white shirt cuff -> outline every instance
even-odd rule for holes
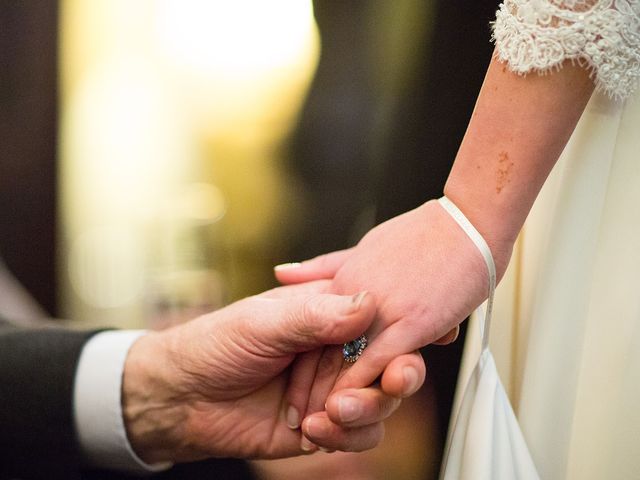
[[[88,464],[93,467],[144,474],[162,471],[171,467],[172,463],[164,463],[149,465],[142,461],[134,452],[128,440],[124,423],[121,400],[122,382],[125,362],[129,349],[140,336],[144,335],[145,331],[124,330],[122,331],[108,331],[96,334],[85,344],[80,357],[75,377],[74,396],[74,416],[75,428],[81,449]]]

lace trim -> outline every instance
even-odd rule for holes
[[[560,69],[564,61],[570,60],[590,69],[598,91],[602,91],[617,99],[625,99],[636,89],[640,80],[640,0],[505,0],[500,6],[493,27],[492,41],[496,43],[496,54],[499,60],[507,63],[514,72],[524,74],[534,71],[542,73]]]

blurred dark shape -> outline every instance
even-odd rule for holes
[[[376,224],[416,207],[427,200],[440,197],[447,177],[464,134],[494,48],[490,42],[490,25],[500,2],[496,0],[478,0],[471,2],[463,0],[441,0],[436,2],[434,24],[431,39],[426,39],[430,50],[425,62],[416,69],[410,95],[405,96],[392,127],[391,138],[386,156],[386,167],[379,183]]]
[[[376,223],[380,223],[392,217],[414,208],[427,200],[442,196],[444,185],[463,137],[494,48],[490,42],[490,25],[500,2],[496,0],[478,0],[471,2],[463,0],[439,0],[436,5],[434,23],[427,61],[416,72],[411,95],[405,98],[393,126],[384,173],[379,180]],[[445,441],[463,348],[467,322],[464,322],[458,341],[447,347],[429,346],[422,350],[436,392],[441,439]]]
[[[290,258],[300,259],[346,247],[356,217],[370,201],[374,169],[371,163],[368,147],[373,125],[373,115],[376,104],[373,81],[375,52],[372,51],[370,13],[371,0],[317,0],[313,2],[315,16],[321,35],[321,53],[318,67],[292,141],[289,166],[302,182],[304,194],[308,200],[307,210],[302,220],[300,242],[293,250]]]
[[[369,205],[375,204],[375,223],[379,223],[418,206],[426,200],[440,196],[471,114],[491,56],[490,25],[499,4],[498,0],[441,0],[432,2],[432,28],[419,33],[424,36],[416,42],[425,48],[416,50],[421,56],[413,67],[411,79],[396,108],[387,110],[392,115],[382,120],[373,117],[378,112],[374,78],[374,64],[387,61],[372,44],[372,30],[382,28],[385,17],[371,15],[371,8],[381,3],[377,0],[341,1],[314,0],[314,8],[322,40],[322,52],[317,74],[292,142],[291,167],[304,184],[309,203],[304,232],[290,258],[298,260],[353,245],[354,226]],[[464,340],[462,333],[457,342],[448,347],[428,347],[423,350],[428,366],[428,378],[434,385],[437,394],[441,441],[445,440]],[[388,126],[381,144],[376,126],[381,124]]]
[[[211,479],[234,480],[248,480],[257,478],[253,473],[248,463],[242,460],[234,459],[215,459],[185,464],[179,464],[168,471],[148,477],[157,480],[190,480]],[[117,472],[97,471],[87,471],[82,476],[82,480],[136,480],[142,478],[146,478],[138,475],[129,475]]]
[[[9,268],[48,312],[55,316],[56,310],[55,240],[56,208],[56,146],[57,124],[56,114],[58,2],[48,0],[30,1],[0,0],[0,246],[0,250]]]
[[[15,325],[28,326],[36,326],[41,325],[46,321],[47,315],[40,306],[6,268],[1,257],[0,259],[0,319],[6,319]]]

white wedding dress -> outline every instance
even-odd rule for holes
[[[491,346],[502,380],[510,397],[541,479],[640,479],[640,95],[636,89],[640,75],[640,0],[512,0],[502,3],[494,27],[497,55],[517,73],[552,72],[569,58],[591,69],[597,88],[565,150],[546,183],[521,233],[508,270],[497,291],[492,327]],[[477,339],[471,326],[459,385],[464,385],[477,358]]]

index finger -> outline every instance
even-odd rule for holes
[[[326,413],[332,422],[343,427],[354,428],[373,424],[384,420],[397,410],[400,405],[402,400],[400,398],[391,396],[384,393],[378,385],[360,389],[346,389],[330,396],[326,404]]]
[[[423,385],[426,374],[426,369],[424,361],[418,352],[396,357],[385,369],[380,383],[369,387],[358,389],[346,389],[338,391],[329,396],[325,408],[330,419],[335,423],[343,426],[356,427],[378,422],[384,420],[394,412],[400,404],[400,399],[414,394]]]
[[[277,287],[259,294],[258,297],[273,299],[285,299],[300,295],[306,295],[318,293],[330,293],[331,281],[329,280],[317,280],[308,282]]]
[[[293,284],[323,279],[332,279],[340,268],[351,254],[353,249],[352,248],[321,255],[301,263],[292,263],[279,265],[273,268],[277,280],[284,284]]]

